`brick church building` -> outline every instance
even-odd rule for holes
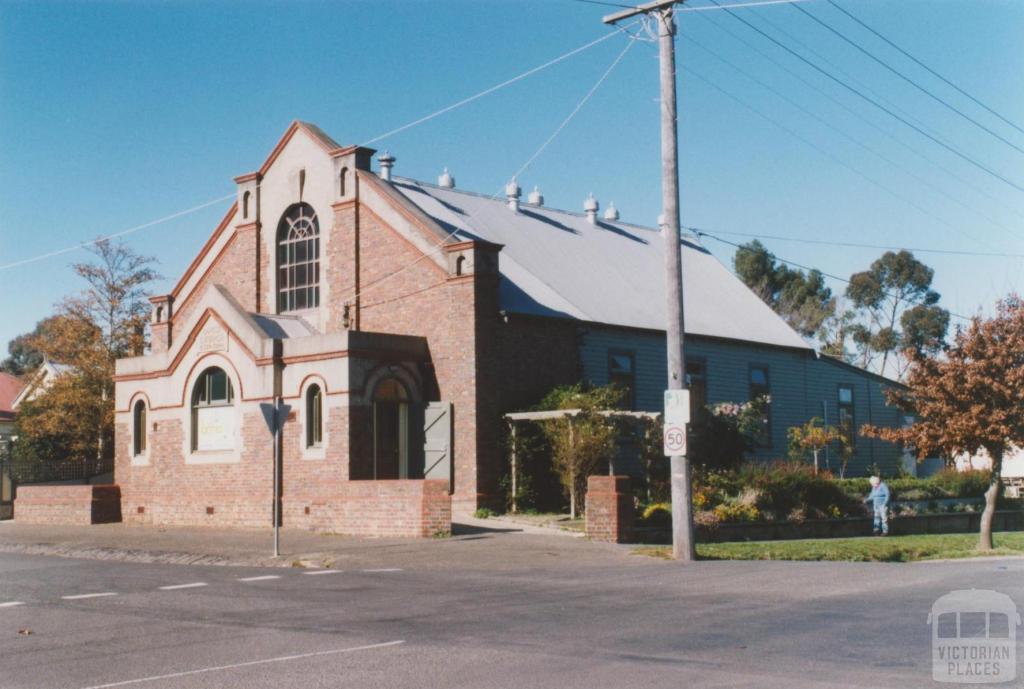
[[[451,508],[455,516],[504,502],[500,492],[502,414],[534,402],[554,385],[585,379],[601,384],[614,380],[630,388],[634,409],[658,409],[664,381],[664,294],[660,232],[620,222],[613,207],[599,217],[597,201],[589,197],[581,214],[546,208],[537,190],[523,204],[514,181],[500,199],[457,190],[447,171],[435,185],[393,176],[394,157],[380,155],[378,172],[371,171],[374,150],[338,144],[313,124],[294,122],[258,170],[235,178],[238,198],[169,294],[153,297],[151,352],[116,363],[116,471],[124,520],[160,524],[266,526],[271,520],[274,439],[271,428],[275,398],[282,402],[280,495],[284,525],[358,534],[430,535]],[[689,376],[699,401],[738,400],[771,391],[774,432],[783,447],[786,426],[819,414],[824,402],[860,421],[900,422],[881,400],[881,378],[816,355],[804,341],[696,241],[686,240],[684,250]],[[858,449],[864,463],[899,461],[895,450],[864,439]]]

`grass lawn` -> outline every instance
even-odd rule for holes
[[[999,532],[993,535],[995,549],[984,553],[977,550],[978,534],[941,534],[835,539],[713,543],[697,545],[698,558],[705,560],[764,560],[909,562],[923,560],[974,557],[984,555],[1024,555],[1024,532]],[[633,553],[665,558],[670,556],[671,548],[667,546],[642,546],[634,549]]]

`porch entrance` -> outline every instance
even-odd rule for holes
[[[409,455],[409,406],[408,393],[403,384],[396,379],[390,378],[379,383],[373,395],[374,480],[410,478]]]

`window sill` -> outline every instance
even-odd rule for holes
[[[133,455],[131,458],[130,463],[131,466],[148,466],[150,465],[148,454],[141,454],[137,455]]]

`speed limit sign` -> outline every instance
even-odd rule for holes
[[[686,451],[686,425],[689,421],[690,417],[689,390],[665,390],[663,451],[666,456],[684,455]]]

